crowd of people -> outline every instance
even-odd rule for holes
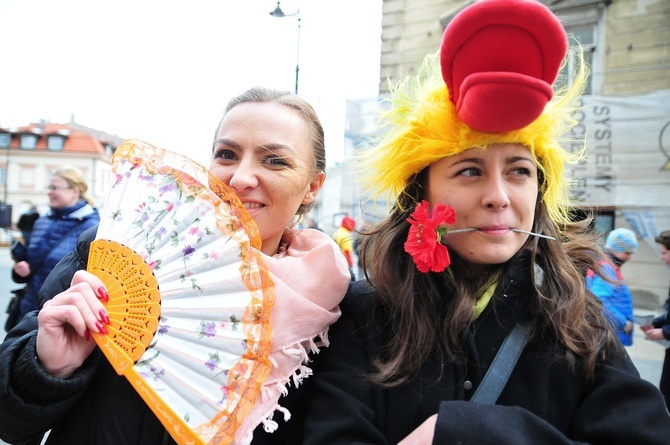
[[[573,83],[560,89],[555,82],[568,50],[568,37],[558,18],[543,3],[532,0],[479,0],[459,11],[445,29],[439,52],[427,55],[415,73],[393,85],[383,136],[357,158],[361,180],[375,201],[388,200],[391,208],[385,219],[356,231],[356,220],[346,215],[332,237],[305,220],[325,181],[326,154],[323,127],[312,106],[294,93],[254,87],[230,100],[215,130],[209,172],[237,196],[261,233],[260,255],[270,271],[276,299],[270,316],[272,368],[248,418],[232,435],[236,444],[328,444],[535,443],[664,444],[670,436],[670,359],[667,350],[660,387],[641,378],[624,346],[632,342],[632,298],[620,269],[638,248],[636,233],[622,227],[611,231],[602,248],[589,220],[574,220],[565,170],[584,153],[563,148],[589,72],[578,50]],[[27,257],[13,265],[13,279],[28,283],[19,321],[0,346],[0,439],[12,443],[40,443],[48,432],[47,444],[78,443],[162,444],[175,442],[160,419],[124,377],[117,374],[90,336],[106,333],[108,291],[99,277],[86,271],[87,259],[101,216],[87,196],[87,184],[74,170],[55,171],[48,186],[50,212],[36,220],[27,248]],[[670,338],[670,315],[666,313],[641,329],[649,339]],[[664,264],[670,264],[670,231],[656,237]],[[357,280],[353,260],[359,259],[363,278]]]

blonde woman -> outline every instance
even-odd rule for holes
[[[38,308],[37,294],[47,276],[58,262],[67,254],[75,249],[77,239],[83,231],[99,223],[99,215],[92,200],[88,195],[88,186],[81,172],[73,167],[64,167],[53,173],[46,189],[50,208],[49,212],[36,220],[31,234],[30,243],[27,247],[27,260],[18,262],[14,265],[12,277],[15,282],[27,283],[26,292],[21,303],[20,321],[26,313]]]

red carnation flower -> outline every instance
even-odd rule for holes
[[[450,206],[443,204],[434,204],[431,215],[428,202],[424,200],[418,204],[415,210],[406,221],[410,222],[410,227],[407,240],[404,245],[405,251],[411,255],[419,271],[425,273],[429,271],[441,272],[451,263],[448,251],[441,239],[448,231],[446,225],[455,223],[456,219],[455,212]]]

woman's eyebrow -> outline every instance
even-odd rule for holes
[[[512,163],[520,161],[525,161],[535,164],[535,162],[531,157],[523,156],[513,156],[509,158],[508,158],[506,162],[508,163]]]
[[[463,163],[468,163],[483,164],[484,162],[482,158],[474,157],[468,157],[470,158],[465,158],[457,160],[450,164],[450,166],[456,166]]]
[[[272,143],[268,144],[265,144],[261,146],[261,147],[267,151],[273,151],[271,152],[282,150],[288,151],[292,153],[293,154],[295,154],[295,150],[290,146],[285,144],[277,143]]]
[[[256,147],[256,151],[272,152],[283,151],[288,151],[292,154],[295,154],[295,150],[290,146],[285,144],[277,143],[270,143],[268,144],[259,145]],[[241,146],[239,143],[232,139],[226,138],[220,138],[215,140],[214,146],[221,145],[239,149]]]
[[[236,148],[239,148],[239,144],[237,143],[233,140],[225,138],[220,138],[215,140],[214,145],[220,144]]]

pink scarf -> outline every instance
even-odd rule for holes
[[[270,357],[273,367],[254,406],[239,428],[235,437],[235,444],[247,444],[251,441],[255,427],[262,422],[267,432],[273,432],[280,426],[271,418],[275,410],[282,411],[285,421],[290,418],[290,412],[279,404],[279,397],[287,393],[287,383],[296,387],[313,372],[307,365],[309,352],[319,353],[319,346],[328,346],[327,330],[329,326],[339,318],[340,312],[338,305],[346,293],[350,278],[346,260],[339,248],[328,235],[313,229],[287,231],[282,238],[283,250],[273,257],[262,255],[269,269],[274,283],[275,302],[270,317],[272,332],[272,350]]]

